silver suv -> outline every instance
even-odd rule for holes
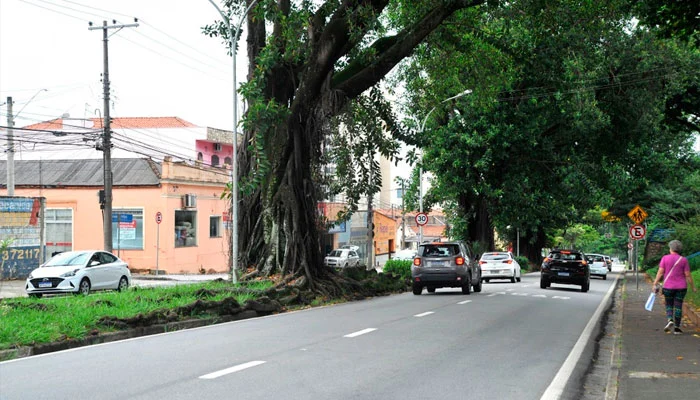
[[[457,241],[453,242],[439,242],[422,244],[418,248],[417,254],[414,258],[411,270],[412,278],[412,288],[414,295],[420,295],[425,286],[429,293],[434,293],[436,288],[447,287],[461,287],[463,294],[470,294],[472,287],[475,292],[480,292],[482,288],[481,269],[469,247],[464,242]]]

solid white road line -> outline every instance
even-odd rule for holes
[[[462,305],[465,304],[472,302],[472,300],[467,300],[463,301],[456,303]]]
[[[369,333],[376,330],[376,328],[369,328],[359,331],[346,335],[343,337],[352,338],[368,333]]]
[[[246,363],[218,371],[198,377],[201,379],[213,379],[229,374],[237,372],[253,367],[260,365],[265,363],[265,361],[253,361]]]
[[[414,315],[414,317],[422,317],[435,313],[431,311],[427,312],[426,312]]]
[[[571,298],[570,297],[562,296],[554,296],[551,298],[556,299],[563,299],[567,300]]]
[[[581,335],[551,383],[542,396],[540,400],[555,400],[560,398],[563,393],[567,382],[570,378],[578,361],[580,358],[586,345],[593,333],[593,329],[599,320],[617,284],[617,281],[622,274],[618,274],[615,280],[609,288],[606,294],[584,329]]]

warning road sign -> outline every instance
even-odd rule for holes
[[[647,212],[638,205],[636,205],[633,209],[628,212],[628,217],[637,224],[639,224],[645,220],[648,216]]]

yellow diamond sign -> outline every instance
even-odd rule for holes
[[[636,205],[633,209],[629,211],[627,215],[637,224],[639,224],[644,221],[647,217],[648,216],[647,212],[638,205]]]

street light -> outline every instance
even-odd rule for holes
[[[422,160],[421,165],[419,171],[419,212],[422,213],[423,211],[423,181],[422,177],[423,175]],[[435,106],[427,113],[422,122],[420,126],[419,134],[422,136],[424,132],[425,125],[429,116],[438,106]],[[446,99],[440,102],[440,104],[453,100],[472,93],[472,90],[468,89],[461,93]],[[422,244],[423,240],[423,225],[419,225],[419,241],[418,245]]]
[[[7,98],[8,115],[7,118],[7,161],[7,196],[14,196],[15,183],[14,158],[14,138],[13,134],[14,118],[18,117],[27,105],[39,94],[44,91],[49,91],[46,89],[40,89],[27,101],[17,114],[13,116],[12,107],[13,101],[11,96]]]
[[[230,44],[233,62],[233,135],[232,143],[233,148],[231,177],[232,185],[232,213],[231,218],[232,230],[231,234],[232,246],[231,265],[232,283],[237,283],[236,271],[238,266],[238,195],[237,168],[237,126],[238,122],[237,107],[237,90],[236,67],[236,56],[237,48],[236,44],[241,27],[243,22],[250,11],[257,2],[257,0],[252,1],[243,14],[237,24],[235,34],[232,28],[233,9],[230,16],[226,16],[219,7],[213,0],[209,0],[226,22],[230,37]]]

